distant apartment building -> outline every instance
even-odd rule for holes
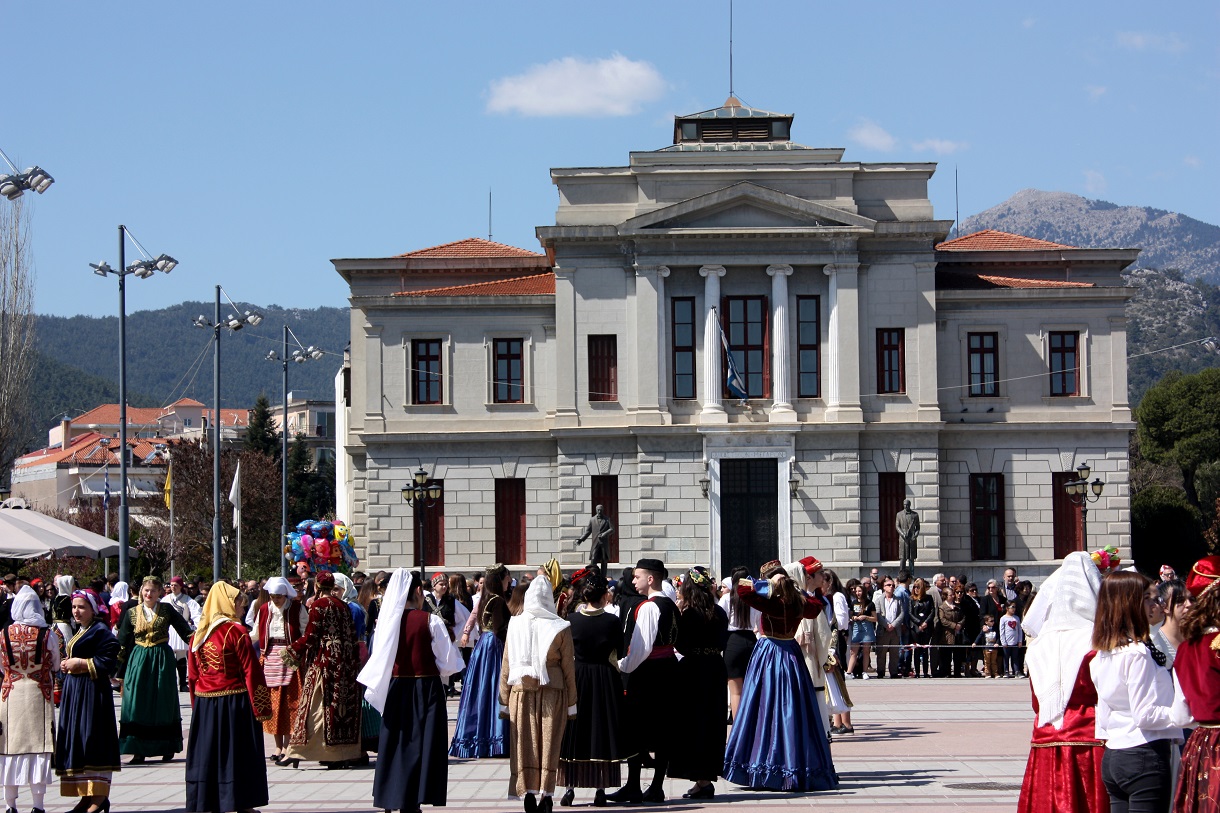
[[[290,442],[300,435],[310,451],[311,464],[315,466],[324,459],[334,462],[336,457],[336,404],[334,400],[312,399],[303,394],[288,392],[287,424]],[[273,403],[272,408],[272,418],[277,431],[281,431],[284,424],[284,409],[282,403]]]

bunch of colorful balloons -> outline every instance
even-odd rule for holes
[[[284,551],[285,558],[295,566],[305,563],[312,574],[337,571],[348,574],[360,564],[352,546],[347,526],[341,521],[310,520],[298,524],[295,531],[288,534]]]

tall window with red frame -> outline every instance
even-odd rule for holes
[[[816,296],[799,296],[797,301],[798,349],[798,397],[807,398],[820,397],[820,298]]]
[[[519,339],[496,339],[493,344],[495,377],[493,392],[494,403],[523,403],[523,341]]]
[[[496,561],[506,564],[524,564],[526,557],[526,495],[525,480],[521,478],[497,478],[495,482],[495,535]]]
[[[617,383],[617,335],[588,335],[588,356],[589,402],[613,402],[618,400]]]
[[[878,504],[880,535],[880,559],[884,561],[897,560],[900,553],[898,536],[895,517],[903,508],[903,503],[906,498],[905,473],[882,472],[878,474],[879,496]]]
[[[998,334],[993,332],[968,334],[969,396],[974,397],[998,396]]]
[[[616,529],[610,536],[607,546],[608,561],[618,561],[619,555],[618,534],[619,520],[618,477],[614,475],[596,475],[591,478],[591,502],[594,507],[598,505],[603,506],[603,514],[610,518]]]
[[[695,299],[691,297],[673,298],[671,304],[671,356],[672,398],[685,400],[694,399],[696,394],[696,332]]]
[[[424,564],[428,567],[443,565],[445,548],[444,539],[444,503],[445,495],[443,480],[434,480],[433,482],[441,487],[441,496],[432,507],[425,508],[417,503],[414,507],[413,526],[418,532],[420,520],[420,513],[423,512],[423,542],[425,554]],[[414,552],[416,565],[420,563],[421,540],[417,537],[414,542]]]
[[[1079,333],[1074,331],[1058,331],[1049,333],[1050,396],[1075,396],[1079,394]]]
[[[972,556],[973,560],[992,560],[1005,558],[1004,482],[1002,474],[972,474],[970,478],[970,507]]]
[[[412,403],[417,404],[442,404],[442,341],[429,339],[427,340],[413,340],[412,345]]]
[[[769,336],[768,299],[764,296],[747,297],[727,297],[724,301],[727,340],[738,371],[744,380],[747,398],[769,398]],[[724,397],[733,397],[725,387]],[[727,374],[728,365],[725,359],[723,371]]]
[[[901,328],[883,328],[877,330],[877,392],[884,394],[897,394],[905,392],[905,330]]]
[[[1075,470],[1067,472],[1053,472],[1051,476],[1054,557],[1060,560],[1070,552],[1086,550],[1081,528],[1082,514],[1082,505],[1074,501],[1066,489],[1066,484],[1079,478]]]

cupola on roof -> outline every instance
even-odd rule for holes
[[[747,106],[731,94],[721,107],[683,116],[675,116],[674,145],[662,149],[672,151],[724,150],[777,150],[808,149],[790,141],[791,127],[794,115],[777,113]]]

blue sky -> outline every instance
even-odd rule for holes
[[[117,262],[116,226],[123,222],[152,254],[169,253],[181,262],[173,273],[128,285],[128,311],[211,297],[216,282],[242,302],[305,307],[346,304],[346,290],[329,259],[386,256],[487,232],[487,190],[494,191],[493,239],[536,250],[535,226],[552,224],[558,197],[548,175],[550,167],[624,165],[630,151],[661,148],[672,141],[672,116],[719,106],[728,94],[727,0],[704,2],[233,3],[74,3],[15,0],[5,4],[7,106],[0,131],[0,146],[21,168],[38,163],[57,179],[50,191],[33,201],[33,244],[38,276],[39,313],[109,315],[116,311],[115,283],[92,275],[88,262]],[[1023,188],[1062,190],[1123,204],[1155,206],[1220,224],[1220,3],[1143,3],[843,3],[737,0],[734,32],[734,90],[747,105],[796,115],[793,139],[808,146],[846,147],[845,161],[939,161],[930,189],[938,218],[954,217],[954,167],[958,167],[963,217],[993,206]]]

